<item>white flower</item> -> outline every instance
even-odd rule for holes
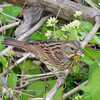
[[[76,11],[74,15],[74,17],[78,17],[82,15],[82,12],[80,11]]]
[[[47,26],[53,27],[54,26],[58,23],[58,20],[54,17],[50,17],[47,21]]]
[[[69,26],[69,25],[64,24],[66,25],[62,26],[61,30],[64,31],[68,31],[70,27]]]
[[[73,28],[81,26],[80,25],[80,21],[79,20],[75,20],[69,24],[69,27]]]
[[[49,39],[51,37],[52,33],[51,31],[47,31],[45,34],[45,36]]]
[[[79,20],[75,20],[70,23],[66,25],[62,26],[61,30],[64,31],[68,31],[73,28],[77,28],[76,27],[78,28],[80,25],[80,21]]]

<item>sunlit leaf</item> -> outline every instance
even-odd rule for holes
[[[4,44],[2,44],[3,39],[4,41],[4,36],[0,36],[0,51],[1,51],[5,48]]]
[[[13,72],[11,72],[8,77],[8,80],[7,78],[9,88],[13,88],[13,90],[16,86],[17,82],[17,77],[15,73]]]
[[[53,100],[62,100],[62,96],[63,88],[62,86],[58,91],[57,89],[57,92],[53,98]]]
[[[8,65],[8,59],[7,61],[6,57],[1,56],[0,58],[0,62],[3,66],[1,67],[7,67]]]
[[[26,94],[21,94],[20,99],[18,100],[29,100],[29,96],[25,95]]]
[[[92,66],[91,64],[91,70],[90,68],[91,71],[89,79],[88,85],[87,85],[81,88],[83,89],[85,94],[84,95],[83,97],[85,98],[82,100],[100,100],[100,94],[99,96],[100,90],[100,76],[99,78],[100,74],[100,66],[98,66],[95,62]]]
[[[8,100],[10,98],[8,96],[4,95],[2,98],[2,100]]]
[[[91,39],[90,43],[95,44],[96,44],[100,45],[100,36],[94,36],[92,40]]]
[[[33,82],[32,84],[27,87],[27,93],[31,94],[31,95],[39,97],[39,96],[43,96],[45,93],[45,86],[43,81],[35,81],[37,82]]]
[[[91,31],[89,30],[91,30],[93,26],[92,23],[85,21],[81,21],[81,23],[80,28],[82,32],[86,32],[87,33]]]
[[[17,6],[14,6],[10,5],[12,6],[7,6],[3,8],[3,12],[1,12],[5,14],[0,14],[0,18],[2,22],[8,22],[13,19],[11,17],[7,17],[9,16],[16,17],[21,14],[21,10],[23,10],[21,8]]]
[[[68,36],[68,40],[70,41],[79,40],[79,37],[77,31],[72,31],[72,33],[69,33]]]
[[[19,66],[21,69],[23,73],[28,74],[39,74],[40,73],[40,69],[38,65],[34,63],[30,60],[25,60],[23,63],[19,64]]]
[[[99,89],[100,85],[99,80],[100,82],[100,76],[99,78],[100,74],[100,61],[99,63],[100,59],[100,51],[91,49],[90,48],[86,48],[88,49],[85,49],[85,56],[82,61],[83,61],[89,65],[90,66],[89,70],[90,68],[89,73],[89,82],[87,86],[82,87],[82,88],[84,92],[85,93],[83,97],[85,98],[82,100],[100,100],[99,91],[100,93],[100,87]]]
[[[39,81],[35,81],[30,85],[28,86],[27,90],[31,92],[26,92],[29,93],[34,96],[36,97],[37,96],[38,97],[47,95],[45,94],[48,93],[50,90],[50,88],[51,90],[55,83],[55,80],[50,79],[50,80]]]
[[[37,33],[32,34],[31,39],[34,41],[46,41],[47,39],[47,37],[43,34],[41,34],[37,32]]]
[[[99,63],[100,59],[100,51],[98,50],[94,50],[89,48],[85,48],[84,51],[84,56],[81,57],[81,60],[90,65],[94,63],[95,62]]]

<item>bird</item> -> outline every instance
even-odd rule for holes
[[[60,70],[58,71],[65,70],[67,68],[68,68],[69,65],[72,61],[75,55],[78,55],[78,53],[80,50],[80,43],[77,41],[66,42],[60,41],[56,41],[46,42],[48,41],[40,42],[33,42],[29,43],[22,41],[20,41],[12,39],[8,39],[4,41],[4,44],[8,46],[10,45],[11,46],[19,48],[25,51],[25,52],[29,52],[35,55],[36,58],[39,59],[39,60],[47,65],[52,66],[50,69],[51,70]]]

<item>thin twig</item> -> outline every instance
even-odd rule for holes
[[[66,100],[66,98],[72,95],[81,89],[81,87],[87,84],[89,82],[87,81],[84,82],[78,86],[68,92],[63,95],[63,100]]]
[[[47,73],[34,75],[21,75],[17,74],[17,76],[19,76],[29,78],[41,77],[45,76],[54,75],[54,73],[53,72],[49,72]],[[62,71],[58,71],[56,72],[55,73],[59,74],[64,72]]]
[[[22,76],[23,78],[23,83],[27,81],[28,83],[32,82],[31,83],[34,81],[41,80],[41,79],[45,79],[56,76],[53,72],[49,72],[49,73],[34,75],[27,75],[29,76],[25,75],[16,75],[18,76]],[[59,74],[63,73],[63,71],[59,71],[54,73]],[[20,81],[21,81],[21,79],[17,80]]]
[[[1,11],[0,12],[1,14],[10,18],[16,21],[21,21],[21,20],[17,18],[7,14]]]
[[[15,93],[21,94],[34,98],[34,96],[30,94],[17,90],[11,90]]]
[[[34,82],[34,81],[47,79],[55,76],[56,75],[52,75],[50,76],[38,77],[39,78],[28,79],[21,82],[24,83],[26,82],[27,84],[28,85]],[[19,87],[23,87],[23,85],[21,86]],[[26,85],[24,85],[24,86],[25,86]]]
[[[0,8],[2,8],[12,6],[12,4],[0,4]]]
[[[31,79],[23,81],[24,84],[21,86],[16,87],[17,91],[19,89],[23,89],[24,88],[35,81],[40,80],[46,79],[52,77],[56,76],[54,75],[50,76],[48,76],[36,78]]]
[[[8,29],[16,26],[19,25],[20,22],[15,22],[1,27],[0,28],[0,32],[2,32]]]

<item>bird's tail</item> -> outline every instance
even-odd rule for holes
[[[29,44],[25,42],[12,39],[8,39],[4,41],[3,44],[5,44],[7,46],[12,46],[22,49],[26,51],[31,52],[32,48],[32,45]]]

